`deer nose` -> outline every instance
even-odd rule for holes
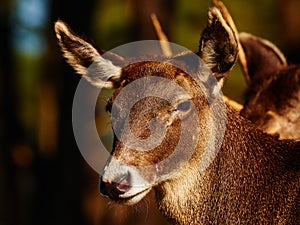
[[[120,195],[121,195],[127,192],[131,187],[130,177],[130,173],[128,172],[122,175],[118,178],[113,181],[110,182],[103,179],[103,176],[101,176],[100,181],[100,193],[105,196],[109,197],[111,199],[116,200],[120,199]]]

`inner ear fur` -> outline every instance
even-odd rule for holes
[[[218,8],[214,6],[209,10],[208,15],[208,20],[207,25],[203,32],[201,36],[199,49],[198,54],[201,58],[208,66],[218,80],[222,79],[231,69],[235,63],[237,58],[238,52],[238,43],[237,34],[228,22],[224,18],[221,12]]]
[[[111,58],[118,62],[116,63],[120,65],[121,57],[113,56],[112,53],[105,54],[103,55],[107,57],[102,57],[103,52],[98,50],[92,43],[84,39],[78,35],[73,32],[67,24],[60,20],[55,23],[55,33],[64,56],[69,64],[76,72],[84,77],[88,81],[93,85],[97,87],[111,88],[116,87],[119,82],[121,75],[121,67],[114,64]]]

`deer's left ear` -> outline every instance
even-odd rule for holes
[[[76,72],[84,77],[88,81],[92,84],[97,87],[103,88],[112,88],[118,86],[121,75],[121,68],[113,63],[113,61],[121,62],[122,58],[115,55],[112,56],[112,53],[108,54],[108,57],[102,56],[103,52],[99,52],[91,43],[85,40],[74,33],[68,26],[68,25],[61,21],[57,21],[55,24],[55,31],[58,42],[67,61],[73,68]]]
[[[245,60],[241,61],[242,67],[244,70],[244,75],[249,86],[256,79],[267,79],[269,78],[265,75],[272,71],[280,70],[288,65],[285,57],[281,51],[272,43],[267,40],[263,39],[247,33],[240,33],[239,37],[242,48],[240,49],[243,50],[245,55]]]
[[[212,7],[208,13],[208,21],[207,25],[202,34],[198,53],[201,59],[206,63],[213,73],[217,79],[217,80],[221,80],[231,69],[236,61],[238,53],[238,41],[236,32],[224,18],[220,10],[216,7]]]

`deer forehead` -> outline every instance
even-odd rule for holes
[[[177,84],[184,89],[185,93],[192,96],[194,94],[193,90],[198,87],[199,89],[199,82],[202,78],[198,77],[201,72],[202,68],[196,68],[201,71],[199,73],[195,70],[194,74],[187,74],[185,68],[181,67],[177,67],[167,62],[146,61],[144,62],[140,62],[131,64],[123,68],[122,67],[122,72],[120,86],[115,92],[117,94],[127,85],[132,82],[142,78],[147,78],[151,79],[151,77],[155,77],[164,78]],[[162,92],[168,92],[172,93],[172,89],[176,89],[177,87],[173,85],[167,86],[160,90]],[[163,78],[161,83],[157,78],[158,85],[164,82]],[[144,90],[147,90],[147,87],[145,86]],[[151,88],[148,88],[148,91],[151,91]],[[137,90],[141,92],[141,89]],[[199,90],[196,91],[199,92]]]
[[[182,71],[185,69],[185,68],[183,64],[178,67],[172,65],[172,62],[164,61],[165,62],[159,61],[144,61],[140,62],[137,62],[129,65],[123,68],[122,69],[122,74],[121,79],[126,79],[127,83],[140,78],[150,76],[155,76],[167,78],[172,80],[176,80],[179,76],[185,76],[186,73]]]

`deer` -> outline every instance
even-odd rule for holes
[[[145,98],[133,105],[129,114],[129,125],[132,130],[133,136],[128,135],[128,131],[119,117],[111,124],[120,127],[120,136],[115,135],[112,152],[100,176],[99,187],[100,193],[115,202],[126,205],[134,205],[141,201],[153,189],[159,209],[171,224],[181,225],[208,224],[300,224],[300,143],[293,140],[280,140],[276,137],[263,132],[229,105],[225,103],[220,95],[222,82],[236,62],[238,54],[238,38],[236,33],[216,6],[209,8],[207,25],[201,35],[199,48],[195,53],[187,52],[157,60],[153,59],[137,62],[117,56],[104,57],[104,52],[98,50],[94,45],[73,32],[66,23],[58,20],[55,24],[55,33],[64,56],[73,69],[94,86],[101,88],[114,88],[115,90],[107,104],[107,110],[121,115],[129,97],[139,95],[133,87],[131,95],[120,95],[127,87],[141,80],[158,77],[156,84],[160,89],[168,94],[175,92],[172,86],[165,86],[163,81],[168,80],[182,88],[186,94],[174,97],[174,102],[169,102],[156,97]],[[127,140],[135,137],[139,140],[146,140],[156,133],[152,122],[157,120],[164,124],[165,136],[158,145],[147,151],[135,149],[122,143],[122,140]],[[195,140],[195,145],[191,154],[187,156],[185,148],[175,151],[183,130],[182,123],[188,128],[182,135],[191,143]],[[220,138],[221,129],[220,118],[226,118],[226,125],[222,138]],[[88,67],[96,62],[96,74],[88,73]],[[192,55],[196,55],[200,61],[196,63]],[[203,160],[208,162],[205,167],[201,167]],[[122,68],[126,59],[131,62]],[[185,71],[190,71],[197,76],[191,76]],[[169,159],[167,164],[158,164]],[[196,123],[199,129],[194,130]],[[158,180],[158,174],[163,174]],[[192,66],[191,70],[185,69]]]
[[[223,16],[233,29],[238,35],[239,53],[239,60],[242,71],[248,86],[245,92],[245,102],[243,106],[224,95],[226,102],[242,113],[241,115],[252,121],[260,129],[270,134],[278,135],[280,139],[300,139],[299,126],[300,128],[300,80],[300,65],[288,65],[285,56],[276,45],[267,40],[255,36],[249,33],[243,32],[239,33],[229,12],[223,3],[218,1],[213,1],[214,5],[219,8]]]
[[[241,62],[245,78],[248,85],[245,96],[246,100],[243,108],[240,113],[253,122],[263,130],[274,135],[278,135],[282,139],[300,139],[300,66],[295,64],[288,65],[286,58],[279,48],[269,41],[255,36],[248,33],[243,32],[239,34],[239,38],[245,57]]]

